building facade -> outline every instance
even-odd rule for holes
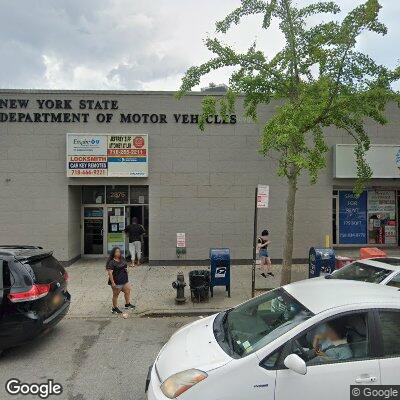
[[[1,90],[0,95],[0,244],[33,244],[53,249],[58,259],[70,263],[82,256],[104,256],[113,245],[126,246],[122,230],[134,215],[145,227],[144,252],[151,264],[199,263],[207,259],[211,247],[228,247],[235,262],[246,262],[252,258],[252,249],[255,187],[259,184],[270,185],[269,208],[259,210],[258,230],[269,229],[271,236],[270,254],[273,259],[281,259],[284,238],[286,189],[285,181],[276,176],[277,162],[273,154],[267,159],[258,153],[262,124],[273,114],[275,105],[260,108],[258,124],[244,119],[240,99],[235,113],[224,123],[218,115],[209,119],[204,133],[196,126],[204,93],[193,93],[178,101],[172,92],[62,91],[45,91]],[[316,185],[310,185],[307,175],[301,177],[297,196],[294,257],[305,260],[310,246],[321,246],[328,234],[336,246],[357,246],[361,245],[398,246],[398,202],[400,156],[399,131],[400,113],[393,104],[388,109],[389,124],[383,127],[367,121],[367,128],[373,144],[369,155],[375,174],[364,194],[358,199],[351,194],[355,173],[351,152],[351,141],[346,133],[330,128],[326,133],[330,150],[327,165]],[[185,251],[177,251],[177,243],[185,247]]]

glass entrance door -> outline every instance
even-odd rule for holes
[[[84,248],[83,250],[85,255],[103,255],[104,251],[103,207],[85,207],[84,209],[83,240]]]
[[[108,206],[107,209],[107,252],[110,253],[113,247],[118,246],[121,250],[125,257],[125,235],[124,231],[125,227],[125,206]]]

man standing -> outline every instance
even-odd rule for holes
[[[128,225],[123,231],[128,235],[129,241],[129,250],[131,257],[131,266],[134,266],[136,257],[137,257],[137,266],[141,265],[140,264],[141,258],[142,236],[145,232],[144,227],[138,223],[138,219],[135,217],[132,218],[132,224]]]

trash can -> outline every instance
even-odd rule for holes
[[[318,277],[322,274],[328,274],[332,273],[335,269],[335,254],[333,249],[329,248],[318,248],[312,247],[309,251],[309,278],[313,278]]]
[[[197,300],[196,301],[200,302],[208,300],[209,296],[210,284],[210,270],[194,270],[189,272],[189,284],[191,292],[191,301]]]
[[[210,255],[211,277],[210,287],[211,293],[211,297],[213,297],[213,288],[216,286],[225,286],[226,290],[228,293],[228,297],[230,297],[230,248],[214,248],[210,250]]]

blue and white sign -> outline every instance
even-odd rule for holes
[[[367,192],[365,191],[358,197],[351,191],[339,191],[339,244],[367,244]]]

